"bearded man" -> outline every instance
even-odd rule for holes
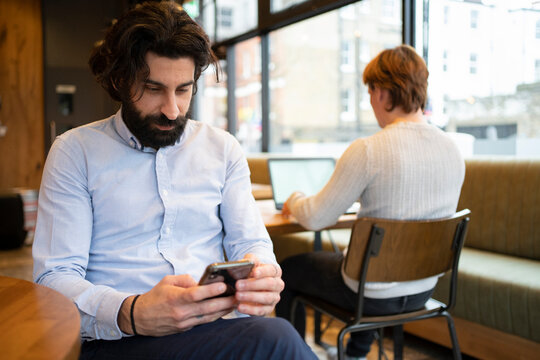
[[[149,2],[132,9],[112,25],[105,38],[93,51],[89,63],[94,76],[114,100],[121,101],[121,109],[113,116],[66,132],[55,140],[48,155],[40,187],[38,218],[33,253],[35,282],[59,291],[76,303],[81,319],[81,359],[316,359],[315,355],[285,320],[264,317],[272,312],[284,286],[269,237],[251,193],[249,169],[239,143],[227,132],[186,118],[198,77],[207,66],[218,63],[205,32],[175,2]],[[198,281],[209,263],[246,259],[256,263],[248,278],[236,282],[236,294],[221,297],[228,287],[222,282],[199,286]]]

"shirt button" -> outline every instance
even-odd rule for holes
[[[110,332],[109,332],[111,336],[116,336],[116,332],[114,330],[110,330]]]
[[[163,194],[164,197],[167,197],[168,193],[168,191],[167,190],[163,190],[162,194]]]
[[[166,228],[165,229],[165,234],[169,234],[170,232],[170,228],[168,227]]]

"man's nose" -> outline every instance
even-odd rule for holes
[[[161,109],[161,112],[170,120],[174,120],[179,116],[180,112],[180,110],[176,101],[176,97],[175,94],[168,94],[165,99]]]

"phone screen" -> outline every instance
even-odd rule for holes
[[[208,265],[205,272],[201,278],[199,285],[204,285],[219,282],[224,282],[227,286],[227,290],[218,296],[232,296],[235,292],[235,285],[237,280],[247,278],[254,265],[250,260],[241,260],[240,261],[236,261],[220,263],[215,263]]]

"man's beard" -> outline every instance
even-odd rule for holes
[[[142,116],[140,111],[136,109],[132,102],[124,102],[122,105],[122,117],[126,125],[131,132],[139,141],[144,147],[151,147],[157,150],[162,147],[173,145],[180,137],[183,133],[187,122],[187,116],[179,116],[174,120],[169,120],[164,114]],[[154,125],[167,126],[175,125],[172,130],[160,130]]]

